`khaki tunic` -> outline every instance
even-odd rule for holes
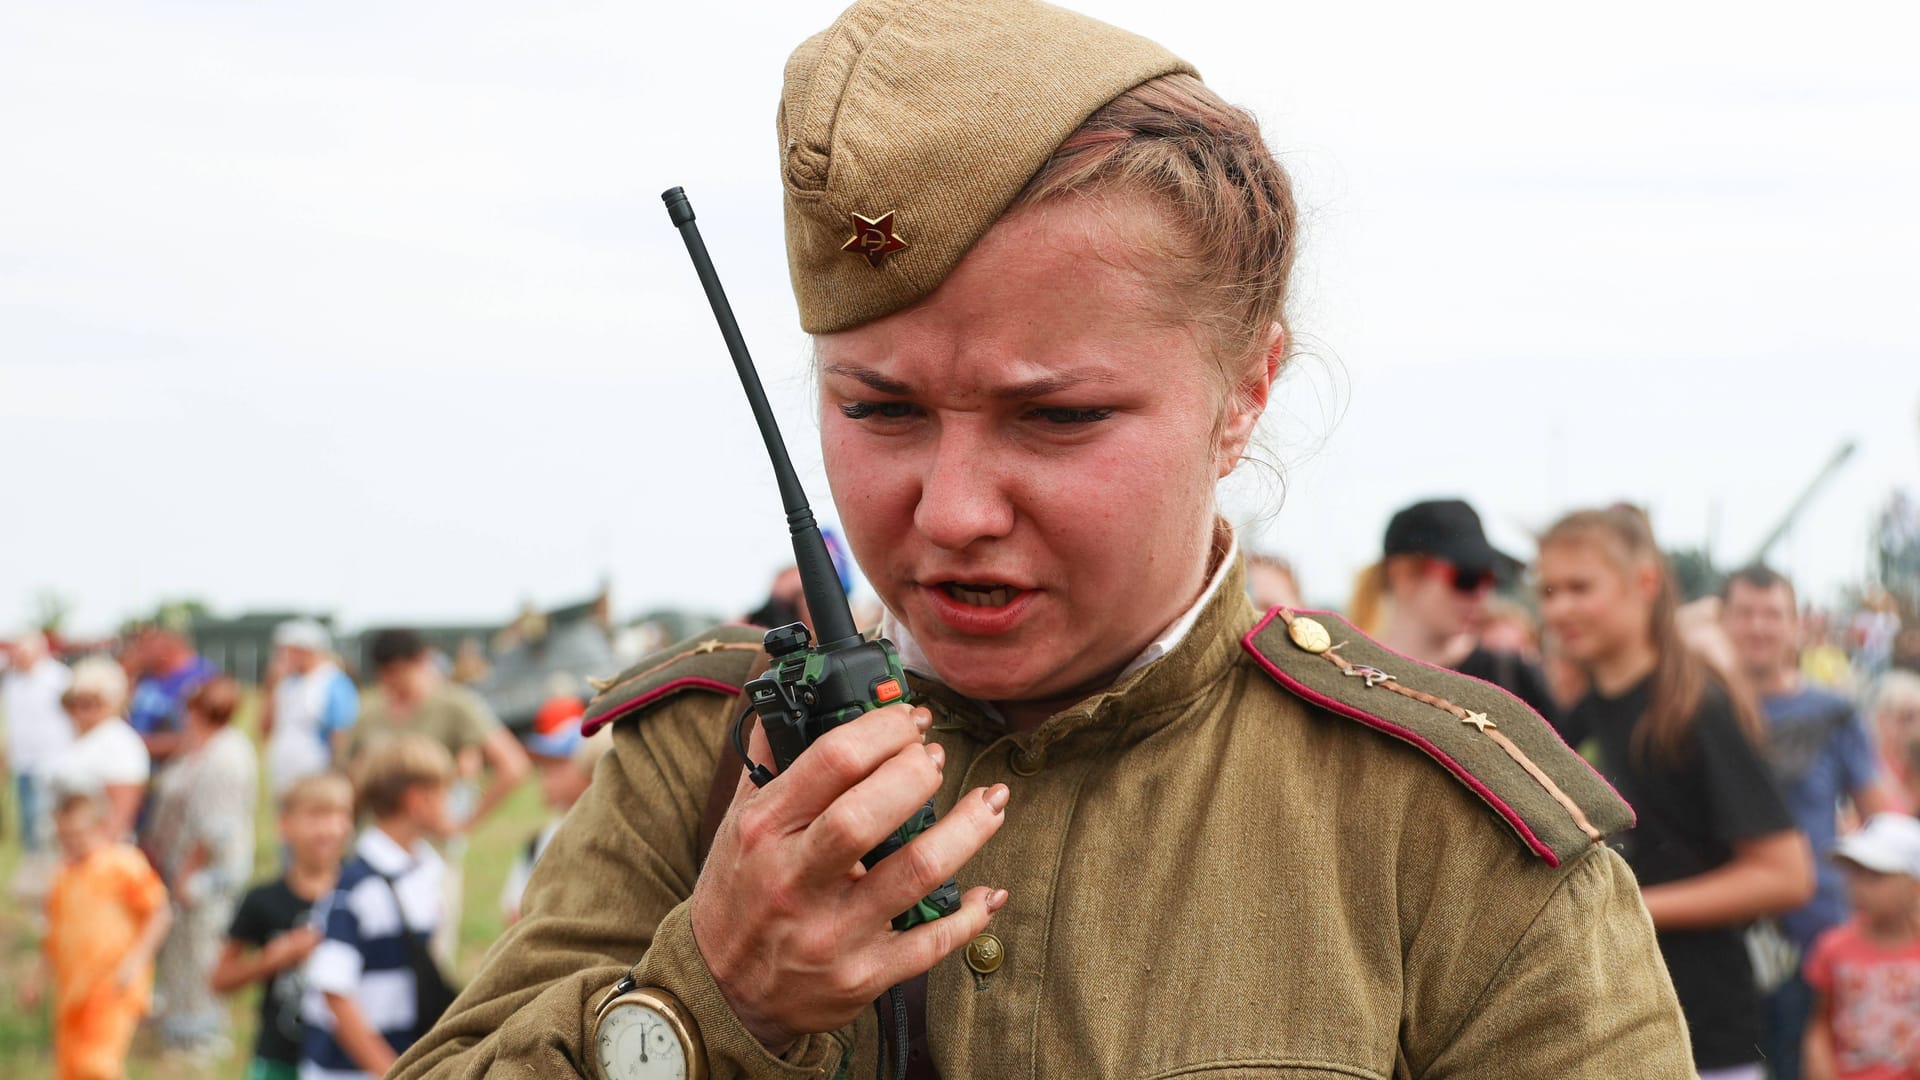
[[[1683,1022],[1632,873],[1608,846],[1580,841],[1554,867],[1459,779],[1418,748],[1287,692],[1241,642],[1257,621],[1234,571],[1173,653],[1030,732],[1007,733],[977,705],[920,676],[914,686],[935,712],[933,735],[948,751],[942,809],[971,788],[1004,781],[1013,791],[1004,826],[959,876],[959,884],[1006,887],[1011,898],[988,927],[1005,947],[1002,966],[978,976],[956,952],[930,972],[926,1015],[931,1052],[944,1079],[1085,1077],[1616,1078],[1694,1076]],[[524,918],[498,943],[452,1010],[395,1068],[394,1077],[589,1073],[593,1008],[629,967],[688,1004],[717,1078],[880,1077],[886,1068],[873,1012],[846,1030],[806,1037],[780,1061],[767,1054],[729,1011],[694,945],[688,915],[702,808],[738,699],[705,692],[676,694],[619,718],[613,749],[532,876]],[[1537,716],[1499,717],[1520,742]]]

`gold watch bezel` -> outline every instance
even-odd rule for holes
[[[641,986],[611,995],[596,1011],[590,1049],[595,1075],[602,1080],[609,1080],[597,1052],[600,1027],[615,1008],[629,1003],[649,1009],[666,1020],[681,1044],[687,1064],[687,1080],[709,1080],[704,1047],[697,1034],[697,1028],[689,1012],[676,996],[662,988]]]

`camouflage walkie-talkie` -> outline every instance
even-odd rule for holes
[[[744,687],[782,772],[822,734],[871,710],[906,700],[909,684],[894,646],[883,638],[865,639],[857,632],[839,578],[788,455],[748,351],[700,235],[685,191],[677,186],[662,194],[672,221],[682,235],[733,360],[771,460],[786,513],[804,594],[820,638],[816,644],[804,623],[794,623],[768,630],[764,644],[774,663],[767,672]],[[892,921],[899,931],[950,914],[961,907],[958,885],[951,879]],[[931,800],[861,860],[869,869],[935,823]],[[756,783],[765,783],[766,771],[753,766]]]

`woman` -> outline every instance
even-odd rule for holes
[[[1909,764],[1916,746],[1920,746],[1920,676],[1910,671],[1897,670],[1886,673],[1873,687],[1868,715],[1880,760],[1892,781],[1887,787],[1894,809],[1911,814],[1920,803],[1913,794],[1920,786],[1920,775],[1916,775]]]
[[[1691,1032],[1696,1065],[1706,1078],[1759,1078],[1762,1011],[1743,937],[1745,924],[1798,907],[1812,898],[1815,883],[1809,842],[1795,827],[1756,743],[1762,737],[1759,716],[1733,698],[1706,662],[1684,644],[1676,621],[1677,591],[1644,514],[1629,507],[1577,512],[1556,523],[1540,541],[1539,575],[1544,619],[1562,651],[1585,668],[1591,688],[1562,725],[1567,742],[1583,747],[1638,813],[1638,824],[1622,838],[1625,856],[1636,875]]]
[[[624,1073],[703,1054],[713,1077],[888,1076],[874,1001],[903,984],[914,1074],[954,1077],[1684,1075],[1685,1035],[1630,876],[1599,838],[1627,814],[1527,710],[1485,685],[1417,665],[1284,608],[1262,621],[1246,600],[1235,537],[1214,511],[1214,486],[1243,456],[1287,350],[1284,310],[1296,221],[1287,180],[1246,114],[1225,104],[1160,46],[1058,8],[1015,0],[923,4],[866,0],[790,61],[780,117],[791,266],[804,329],[815,335],[826,469],[852,551],[879,593],[920,707],[880,707],[829,731],[761,789],[721,749],[743,703],[731,690],[765,664],[751,632],[720,630],[637,665],[596,698],[587,721],[614,725],[614,747],[532,875],[524,914],[442,1022],[400,1061],[393,1076],[579,1073],[612,1056]],[[931,795],[941,820],[869,872],[857,860]],[[888,922],[952,875],[963,887],[957,912],[899,933]],[[1499,746],[1534,755],[1562,804]],[[713,792],[725,814],[704,853],[702,811]],[[1465,708],[1428,688],[1486,696]],[[757,731],[748,756],[771,760]]]
[[[1520,562],[1496,550],[1486,539],[1478,513],[1460,499],[1419,502],[1394,514],[1387,528],[1382,559],[1361,572],[1348,608],[1354,623],[1399,653],[1488,681],[1520,697],[1546,718],[1555,718],[1560,710],[1539,667],[1516,653],[1486,647],[1476,634],[1497,583],[1512,576]]]
[[[210,979],[238,898],[251,878],[254,852],[252,826],[256,810],[257,770],[252,742],[229,724],[239,703],[238,685],[223,675],[200,686],[186,699],[181,747],[172,764],[157,778],[147,849],[166,883],[175,906],[174,922],[158,958],[157,979],[160,1030],[168,1048],[205,1056],[227,1051],[228,1009],[211,991]]]
[[[110,837],[132,840],[134,824],[149,780],[150,761],[143,741],[122,716],[128,693],[128,681],[124,669],[110,658],[92,655],[74,665],[72,682],[60,701],[72,722],[76,739],[51,759],[46,772],[55,794],[67,792],[99,792],[105,797]]]

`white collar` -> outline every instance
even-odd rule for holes
[[[1126,665],[1113,680],[1115,684],[1170,654],[1191,631],[1202,612],[1217,594],[1238,556],[1237,535],[1229,530],[1229,545],[1220,558],[1205,588],[1192,605]],[[902,622],[889,610],[884,609],[879,632],[894,644],[904,668],[939,678],[922,649]]]
[[[405,848],[376,825],[364,829],[355,845],[355,853],[365,860],[375,872],[391,878],[397,878],[414,870],[416,866],[438,860],[438,856],[424,840],[416,841],[411,849]]]

